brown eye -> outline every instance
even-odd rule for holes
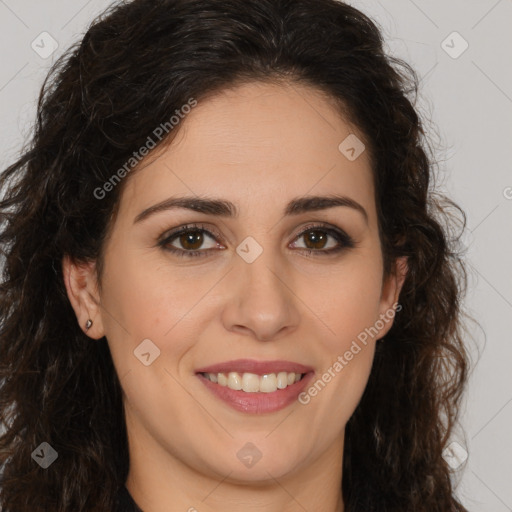
[[[172,232],[161,241],[159,242],[159,246],[165,250],[176,254],[180,256],[186,256],[193,257],[207,255],[211,249],[219,246],[215,238],[216,235],[201,227],[197,227],[193,226],[185,226]],[[210,246],[203,246],[207,243],[207,239],[211,240]]]
[[[208,234],[205,230],[189,229],[172,235],[165,240],[165,246],[170,245],[178,250],[193,251],[201,249],[206,250],[215,247],[215,243],[210,247],[203,247],[203,245],[208,237],[209,238],[214,241],[213,235]],[[179,242],[179,246],[172,244],[173,241]]]
[[[326,235],[325,231],[317,230],[310,230],[303,234],[307,249],[324,249],[328,239],[330,235]]]
[[[198,231],[190,231],[179,235],[178,239],[177,239],[183,248],[189,250],[195,250],[199,249],[202,245],[204,241],[204,236],[202,232]]]
[[[349,235],[340,230],[318,226],[310,226],[303,231],[296,239],[305,241],[303,247],[295,245],[295,247],[304,249],[308,254],[317,253],[320,255],[327,255],[333,253],[339,252],[347,248],[355,247],[355,243]],[[334,243],[329,241],[329,239],[334,240]]]

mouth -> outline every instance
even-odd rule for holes
[[[299,394],[313,377],[315,372],[311,367],[288,361],[260,361],[241,359],[198,369],[196,374],[210,392],[222,401],[238,411],[249,413],[263,413],[274,412],[284,408],[296,401]]]
[[[281,389],[285,389],[295,383],[300,381],[307,374],[303,373],[285,372],[272,373],[261,375],[248,372],[241,373],[232,371],[227,373],[222,372],[218,373],[212,373],[200,372],[200,374],[211,382],[230,389],[250,393],[271,393]]]

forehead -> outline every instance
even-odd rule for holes
[[[179,129],[172,143],[155,153],[156,159],[151,159],[129,178],[121,202],[121,209],[140,209],[173,195],[207,195],[226,198],[240,205],[240,212],[252,213],[263,205],[283,205],[289,198],[310,194],[321,195],[331,193],[345,194],[364,204],[371,217],[373,208],[373,182],[369,158],[365,150],[354,160],[348,159],[339,146],[349,137],[363,138],[356,128],[344,119],[332,101],[318,90],[302,85],[280,85],[261,83],[251,83],[227,90],[199,103],[181,119]]]

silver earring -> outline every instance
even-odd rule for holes
[[[93,323],[91,319],[88,319],[86,323],[85,328],[86,331],[89,330]]]

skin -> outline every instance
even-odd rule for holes
[[[398,259],[394,274],[384,279],[370,161],[366,151],[350,162],[337,147],[351,132],[363,139],[355,127],[348,125],[325,95],[304,85],[253,83],[227,90],[199,104],[186,116],[174,141],[154,159],[126,179],[119,210],[105,248],[105,263],[100,294],[93,264],[77,264],[64,257],[63,266],[68,295],[81,327],[90,317],[94,325],[86,332],[93,340],[106,336],[123,391],[129,443],[130,469],[126,485],[140,507],[150,512],[243,510],[249,512],[344,511],[341,489],[345,425],[357,406],[369,378],[376,340],[385,335],[393,323],[389,319],[378,333],[306,406],[296,402],[280,411],[260,415],[237,412],[211,394],[195,374],[196,368],[232,359],[289,360],[313,366],[317,380],[366,328],[370,327],[397,302],[406,271],[406,262]],[[134,218],[145,209],[174,195],[217,197],[234,202],[239,211],[238,217],[229,218],[179,209],[158,212],[135,224]],[[221,239],[207,235],[191,249],[210,250],[205,257],[183,259],[158,246],[157,240],[171,229],[195,222],[221,234]],[[283,217],[284,205],[294,197],[335,194],[348,196],[366,209],[368,220],[355,209],[343,206]],[[355,242],[355,246],[327,256],[319,253],[339,244],[334,237],[314,246],[304,229],[311,222],[344,230]],[[161,355],[146,367],[134,355],[135,348],[147,337],[159,348]],[[236,247],[250,235],[264,250],[254,262],[248,263],[237,254]],[[236,453],[249,441],[262,453],[262,458],[250,468],[241,463]],[[191,251],[176,237],[169,245]],[[306,255],[305,247],[317,252]]]

